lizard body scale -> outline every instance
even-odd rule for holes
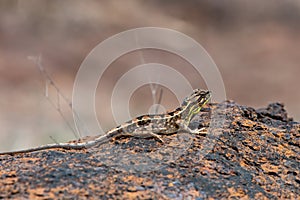
[[[76,150],[85,149],[96,145],[101,144],[114,138],[125,135],[134,137],[135,136],[154,137],[158,139],[163,142],[163,141],[158,134],[165,135],[174,133],[180,130],[184,130],[194,134],[198,131],[191,130],[188,126],[193,117],[200,112],[201,108],[209,101],[211,95],[209,91],[197,89],[195,89],[191,95],[185,98],[181,106],[174,110],[165,114],[147,115],[143,115],[136,118],[125,123],[124,124],[112,129],[105,134],[97,137],[93,140],[88,141],[79,143],[57,143],[44,145],[37,147],[21,150],[6,152],[1,152],[0,155],[9,154],[11,155],[19,153],[25,153],[49,149],[59,148],[60,149],[72,149]]]

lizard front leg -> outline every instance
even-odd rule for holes
[[[192,134],[205,134],[208,132],[203,130],[205,130],[205,128],[204,127],[199,129],[194,129],[194,130],[189,128],[187,124],[186,124],[184,120],[179,120],[175,123],[177,123],[179,127],[179,130],[177,131],[181,131],[180,130],[188,132]]]

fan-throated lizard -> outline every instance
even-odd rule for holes
[[[210,92],[205,90],[195,89],[191,95],[185,98],[181,106],[174,110],[165,114],[147,115],[143,115],[136,118],[125,123],[124,124],[112,129],[105,134],[97,137],[93,140],[84,142],[72,143],[57,143],[44,145],[37,147],[27,149],[8,152],[4,152],[0,153],[0,155],[9,154],[25,153],[30,152],[42,150],[58,148],[63,149],[73,149],[77,150],[84,149],[103,143],[117,137],[121,136],[144,137],[153,137],[158,139],[163,142],[163,141],[159,135],[165,135],[175,133],[181,130],[186,131],[192,133],[199,133],[202,129],[195,130],[191,130],[188,126],[193,117],[200,112],[201,108],[208,102],[211,96]]]

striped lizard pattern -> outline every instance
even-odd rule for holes
[[[84,142],[72,143],[57,143],[44,145],[37,147],[27,149],[8,152],[4,152],[0,153],[0,155],[9,154],[11,155],[19,153],[24,153],[56,148],[63,149],[72,149],[76,150],[85,149],[101,144],[110,140],[114,138],[122,136],[141,137],[153,137],[157,139],[162,142],[164,142],[159,135],[166,135],[175,133],[179,131],[186,131],[190,133],[199,133],[202,129],[195,130],[191,130],[188,126],[193,117],[198,114],[203,106],[210,100],[211,94],[210,92],[205,90],[195,89],[191,95],[185,98],[181,106],[174,110],[165,114],[147,115],[143,115],[136,118],[125,123],[124,124],[112,129],[105,134],[97,137],[93,140],[88,141]]]

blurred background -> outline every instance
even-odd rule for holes
[[[81,63],[91,50],[102,41],[115,34],[133,28],[148,26],[170,28],[181,32],[193,38],[204,47],[218,66],[224,81],[227,97],[242,105],[246,105],[256,108],[265,107],[270,102],[283,102],[288,112],[296,121],[300,121],[300,95],[299,91],[300,59],[300,0],[273,1],[261,0],[244,1],[234,0],[221,1],[213,0],[189,0],[185,1],[175,0],[153,1],[139,0],[124,1],[110,0],[89,0],[85,1],[73,0],[58,1],[34,0],[0,0],[0,151],[25,148],[53,142],[51,137],[60,142],[77,139],[51,103],[57,103],[56,91],[49,87],[50,103],[45,96],[45,80],[35,63],[27,57],[42,55],[42,64],[64,95],[71,99],[74,80]],[[96,94],[107,94],[100,97],[96,95],[97,116],[106,131],[116,125],[109,109],[111,92],[116,82],[127,70],[143,62],[162,62],[183,72],[194,88],[205,87],[201,77],[195,76],[191,66],[169,53],[151,50],[144,50],[140,52],[133,52],[118,59],[105,72],[105,76],[100,82]],[[131,98],[130,107],[132,116],[145,113],[153,103],[153,97],[149,86],[145,86],[138,89]],[[175,108],[179,104],[167,88],[163,88],[163,97],[161,102],[167,110]],[[66,103],[60,102],[61,112],[65,115],[68,121],[72,122],[72,115]]]

